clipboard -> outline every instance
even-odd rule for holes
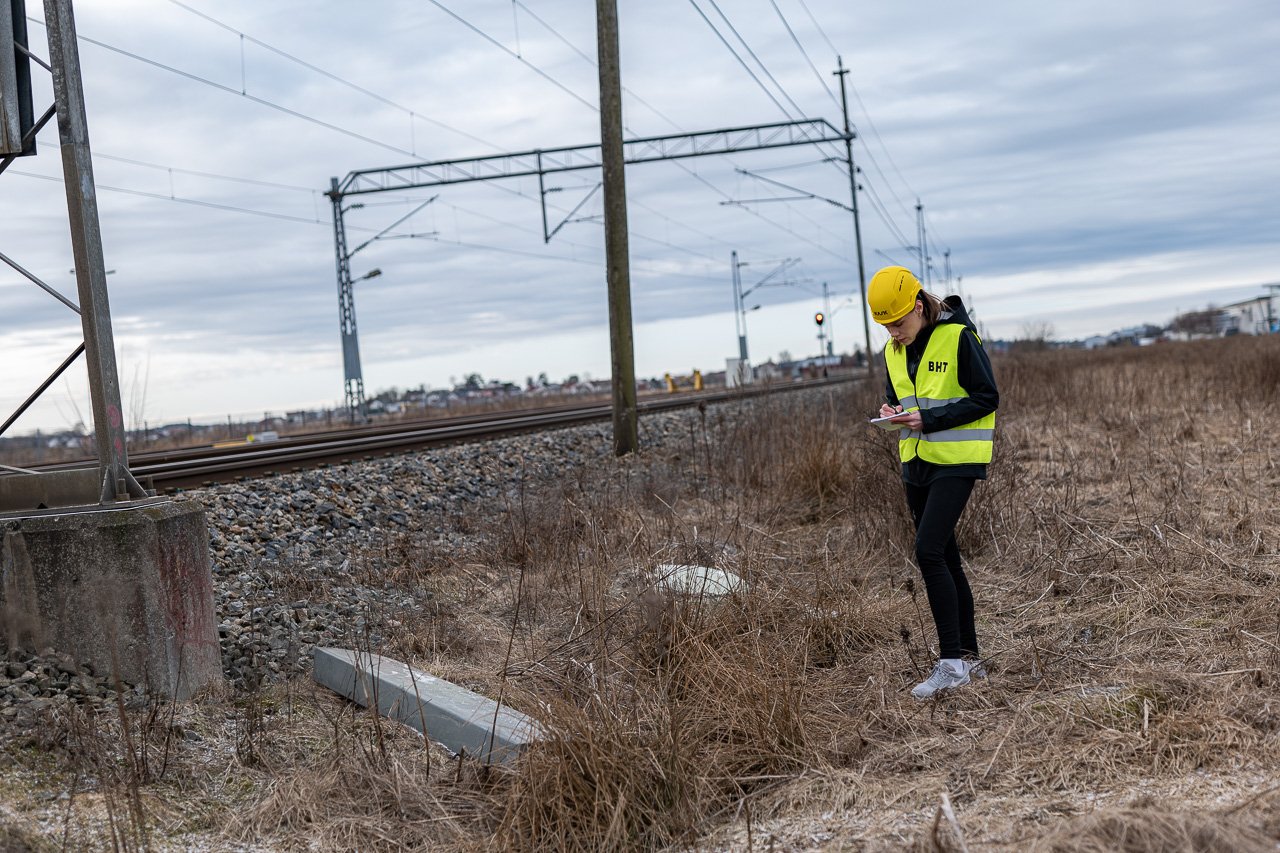
[[[911,412],[899,412],[889,416],[869,419],[868,423],[876,426],[887,431],[896,431],[900,429],[907,428],[905,424],[891,423],[892,419],[901,417]]]

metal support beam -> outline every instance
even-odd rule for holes
[[[745,313],[744,300],[742,294],[740,266],[737,250],[731,250],[731,268],[734,303],[735,328],[738,342],[739,359],[742,364],[748,364],[748,352],[745,325]]]
[[[34,133],[30,132],[34,119],[30,73],[30,55],[27,49],[27,33],[24,0],[0,0],[0,155],[6,155],[4,166],[16,156],[27,156],[35,154]]]
[[[18,420],[27,410],[85,350],[85,345],[82,341],[78,346],[54,371],[18,408],[0,427],[0,437],[4,434],[12,424]]]
[[[580,222],[598,220],[599,217],[591,216],[574,218],[578,212],[603,186],[603,182],[599,182],[590,190],[585,195],[554,228],[548,230],[545,196],[550,192],[557,192],[561,188],[553,188],[549,190],[543,189],[543,177],[539,175],[540,193],[542,197],[542,215],[543,221],[544,243],[548,243],[565,225],[574,222]]]
[[[350,271],[350,257],[347,247],[342,196],[338,188],[339,182],[335,176],[331,181],[331,189],[328,195],[332,202],[334,225],[336,261],[340,316],[340,329],[343,352],[345,400],[349,418],[352,422],[364,419],[364,388],[360,358],[354,303],[353,284]]]
[[[601,147],[598,143],[453,160],[428,162],[385,168],[352,171],[340,184],[343,196],[509,178],[540,176],[553,173],[598,169],[602,167]],[[802,119],[798,121],[624,140],[622,144],[626,165],[840,141],[844,136],[823,119]]]
[[[87,359],[103,502],[122,499],[147,497],[145,491],[129,472],[126,438],[108,298],[105,269],[74,20],[70,0],[44,0],[45,20],[47,27],[71,235]]]

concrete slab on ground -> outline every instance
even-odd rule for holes
[[[418,671],[399,661],[379,655],[343,649],[316,647],[314,654],[313,678],[316,682],[366,708],[374,704],[383,715],[408,725],[456,754],[464,752],[487,762],[505,763],[514,760],[525,746],[538,739],[540,728],[532,718],[493,700],[438,677]]]

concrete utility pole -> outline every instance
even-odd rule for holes
[[[866,352],[866,363],[868,375],[872,375],[874,371],[872,359],[870,332],[866,294],[866,280],[858,208],[858,194],[857,171],[855,167],[852,149],[853,135],[849,118],[845,76],[850,72],[842,64],[842,58],[838,56],[838,68],[834,75],[839,77],[843,118],[843,132],[846,155],[846,164],[850,180],[851,202],[854,224],[861,302],[861,312],[864,323],[864,333]]]
[[[616,0],[596,0],[597,15],[601,137],[608,294],[612,370],[614,451],[619,457],[638,449],[638,425],[629,272],[629,257],[618,35]]]
[[[101,501],[146,497],[146,492],[130,473],[109,305],[105,269],[75,27],[70,0],[44,0],[45,13],[71,235],[84,336],[101,483]]]

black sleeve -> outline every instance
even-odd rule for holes
[[[957,349],[957,380],[968,396],[964,399],[942,406],[922,411],[922,432],[929,433],[955,428],[979,419],[995,411],[999,404],[999,395],[990,362],[984,349],[971,329],[966,328],[960,337]]]
[[[885,394],[888,405],[895,407],[900,404],[896,391],[893,385],[892,379],[888,371],[887,358],[885,365],[886,370],[885,374],[886,378],[886,389]]]

